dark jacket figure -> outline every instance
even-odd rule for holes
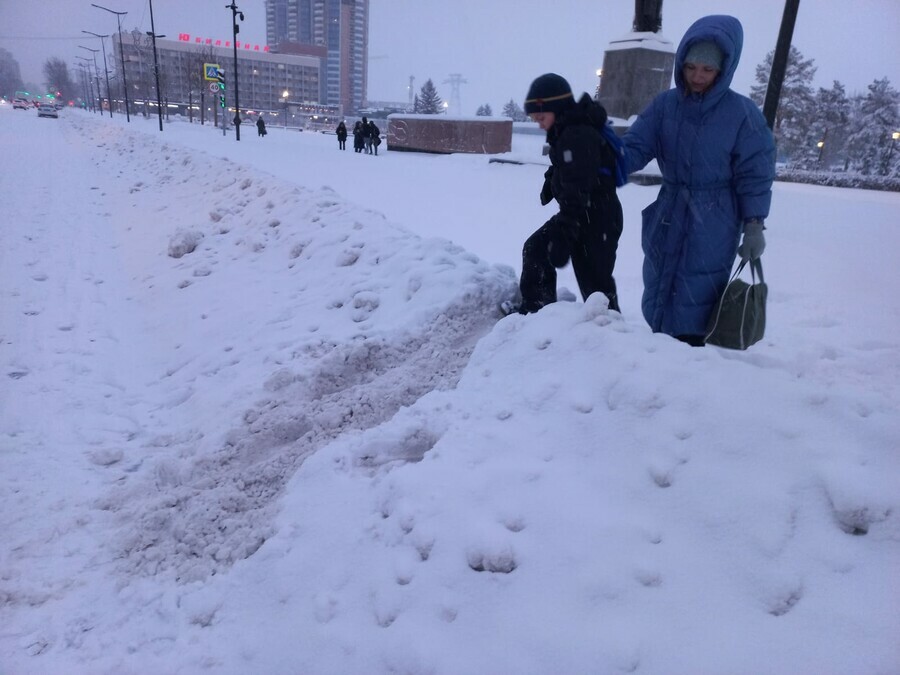
[[[364,146],[364,140],[363,136],[362,123],[359,121],[357,121],[354,126],[353,130],[354,142],[354,150],[358,153],[362,151]]]
[[[366,154],[371,154],[372,150],[371,143],[371,130],[369,122],[367,118],[363,116],[362,121],[362,134],[364,149]]]
[[[348,133],[344,121],[341,121],[336,129],[336,133],[339,144],[339,149],[345,150],[346,145],[346,141]]]
[[[258,131],[258,137],[264,137],[267,133],[265,123],[261,115],[257,120],[256,124]]]
[[[375,125],[374,121],[369,121],[369,131],[370,153],[378,154],[378,147],[381,143],[380,134],[380,129]]]
[[[586,94],[576,103],[568,82],[557,74],[546,74],[533,81],[525,102],[525,111],[546,130],[551,166],[547,171],[540,197],[544,206],[555,198],[560,211],[525,241],[520,286],[522,297],[521,313],[534,312],[557,299],[556,270],[571,261],[583,300],[598,290],[606,295],[611,309],[619,311],[615,281],[613,276],[618,242],[623,228],[623,217],[615,186],[615,154],[603,138],[601,131],[607,120],[606,110]]]
[[[642,312],[652,331],[672,335],[693,345],[703,345],[709,314],[728,281],[743,231],[750,258],[760,255],[764,246],[763,221],[769,213],[775,158],[773,137],[759,109],[751,100],[729,89],[740,56],[744,34],[739,20],[729,16],[708,16],[697,21],[688,29],[677,49],[674,72],[676,87],[657,96],[641,114],[624,137],[627,171],[634,172],[656,157],[664,180],[655,202],[642,213],[643,283]]]

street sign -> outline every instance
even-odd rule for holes
[[[211,82],[208,87],[210,92],[216,94],[219,90],[219,84],[216,82]]]
[[[217,81],[220,68],[219,64],[208,63],[204,63],[204,79],[211,81]]]

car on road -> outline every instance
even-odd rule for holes
[[[15,98],[13,102],[13,109],[26,109],[29,107],[29,103],[27,100],[20,98]]]
[[[58,112],[53,105],[46,104],[42,104],[38,106],[38,117],[47,117],[58,118]]]

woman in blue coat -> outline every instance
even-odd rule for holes
[[[674,75],[676,87],[657,96],[636,120],[624,137],[627,172],[637,171],[656,158],[664,181],[655,202],[642,212],[643,282],[642,312],[652,330],[668,334],[697,347],[704,344],[707,321],[715,303],[728,282],[737,252],[744,258],[757,259],[764,249],[763,223],[769,212],[775,155],[774,139],[757,105],[729,88],[741,54],[744,33],[738,19],[729,16],[707,16],[696,21],[686,32],[676,52]]]

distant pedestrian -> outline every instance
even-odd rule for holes
[[[366,154],[372,154],[372,149],[371,131],[368,119],[364,116],[362,119],[362,133],[363,143],[364,149]]]
[[[375,125],[374,121],[369,121],[369,137],[371,145],[370,153],[378,154],[377,149],[381,142],[380,135],[380,129]]]
[[[257,120],[256,124],[258,131],[258,136],[263,137],[267,134],[265,122],[261,114]]]
[[[344,121],[342,120],[337,127],[336,132],[340,150],[345,150],[346,146],[346,141],[348,134],[346,126]]]
[[[362,127],[362,123],[359,121],[357,121],[354,126],[353,130],[354,142],[354,150],[356,153],[360,153],[364,146],[363,134]]]

